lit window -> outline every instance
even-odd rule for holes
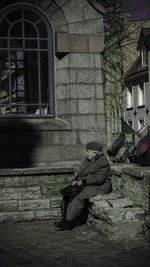
[[[146,49],[144,50],[143,50],[141,54],[142,60],[142,67],[146,67],[148,64],[148,53]]]
[[[127,105],[127,108],[131,108],[133,105],[133,92],[132,87],[128,88],[127,87],[126,96],[127,98],[126,99],[127,103],[126,101]]]
[[[0,117],[19,117],[24,116],[28,117],[45,116],[54,116],[54,73],[53,50],[53,34],[51,24],[40,11],[32,6],[23,4],[14,4],[3,10],[3,15],[0,20]]]
[[[141,82],[138,86],[138,106],[141,106],[145,104],[145,95],[144,84],[142,83]]]

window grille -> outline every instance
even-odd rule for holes
[[[39,10],[31,5],[20,4],[18,5],[15,4],[6,9],[4,9],[0,20],[0,117],[40,117],[47,116],[54,117],[54,74],[53,31],[50,23],[43,13]]]

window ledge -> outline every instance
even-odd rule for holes
[[[141,105],[136,108],[140,109],[146,107],[144,106],[146,105]]]
[[[10,128],[10,131],[16,131],[17,129],[20,131],[39,131],[60,130],[71,130],[71,123],[67,121],[57,118],[36,118],[24,119],[20,118],[16,119],[11,118],[7,119],[9,118],[5,119],[0,119],[0,131],[8,131]]]
[[[15,176],[38,175],[49,175],[56,174],[54,175],[61,174],[70,173],[74,173],[74,169],[76,165],[74,166],[69,166],[51,167],[45,167],[27,168],[18,168],[14,169],[10,168],[4,169],[0,169],[0,177],[3,176]]]
[[[129,107],[131,108],[126,108],[127,111],[132,110],[133,110],[133,107]]]

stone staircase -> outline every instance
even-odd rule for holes
[[[25,221],[37,220],[46,219],[50,219],[56,217],[60,214],[60,205],[62,198],[60,194],[60,189],[65,186],[73,180],[73,167],[65,167],[63,168],[47,168],[9,169],[1,169],[0,172],[0,222],[5,222],[12,221],[10,222]]]
[[[145,238],[146,231],[145,218],[145,211],[141,207],[135,206],[131,200],[127,198],[122,198],[119,194],[115,193],[112,193],[104,195],[99,195],[90,199],[91,204],[90,213],[88,217],[88,224],[92,227],[99,231],[110,239],[113,240],[125,240],[134,239]]]

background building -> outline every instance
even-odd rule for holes
[[[126,102],[125,119],[128,123],[136,132],[140,131],[144,127],[149,125],[149,116],[150,104],[149,99],[148,66],[148,52],[147,48],[144,43],[144,38],[149,36],[150,32],[149,28],[142,28],[138,42],[137,48],[140,52],[140,54],[135,61],[124,75],[124,79],[126,87]]]

